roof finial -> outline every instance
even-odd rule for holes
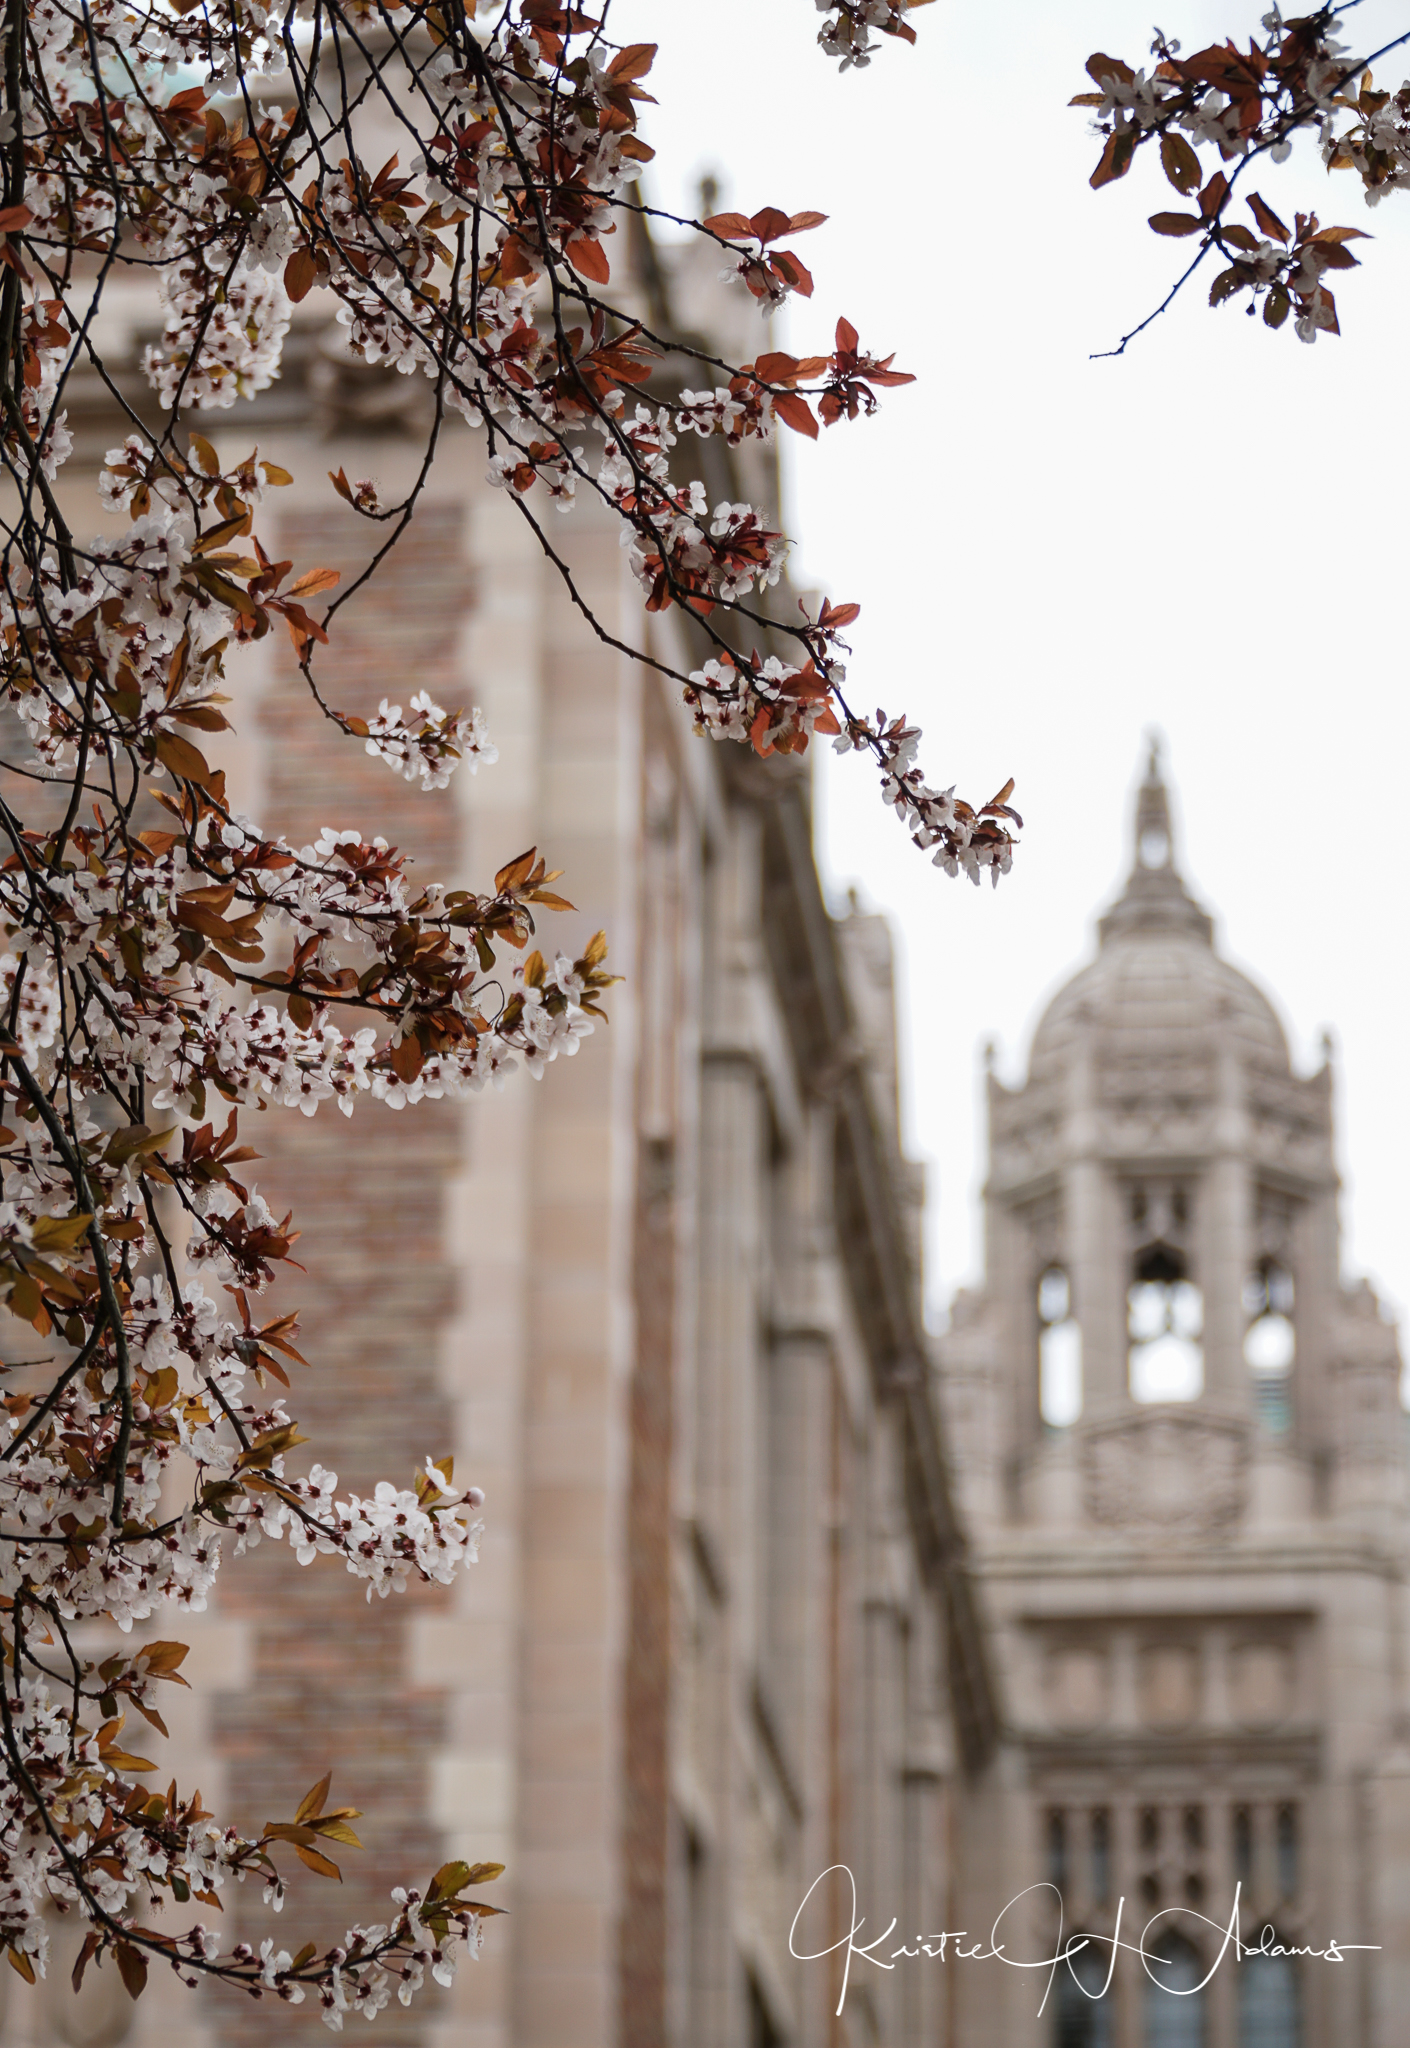
[[[1173,842],[1168,795],[1161,771],[1162,739],[1158,730],[1148,729],[1149,755],[1146,776],[1138,795],[1135,817],[1135,860],[1138,867],[1148,869],[1170,869],[1173,865]]]

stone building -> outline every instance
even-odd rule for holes
[[[1175,860],[1168,798],[1154,753],[1136,805],[1133,862],[1123,894],[1100,921],[1097,954],[1055,997],[1037,1026],[1022,1087],[990,1077],[985,1289],[959,1297],[942,1351],[946,1409],[1006,1713],[998,1866],[975,1877],[971,1926],[1031,1884],[1061,1891],[1068,1931],[1111,1936],[1120,1899],[1126,1941],[1158,1913],[1146,1940],[1167,1995],[1123,1955],[1105,2000],[1059,1980],[1040,2019],[1031,1975],[991,1968],[967,2022],[966,2044],[1066,2048],[1392,2048],[1410,2035],[1410,1762],[1406,1742],[1407,1453],[1397,1340],[1367,1283],[1340,1274],[1331,1063],[1300,1076],[1272,1004],[1215,949],[1212,920],[1188,894]],[[1380,1944],[1341,1964],[1271,1954],[1223,1964],[1201,1992],[1240,1887],[1244,1942]],[[1007,1924],[1035,1943],[1053,1933],[1055,1892],[1034,1891]],[[1077,1973],[1100,1990],[1111,1949],[1089,1949]]]
[[[385,1915],[387,1891],[458,1855],[506,1864],[482,1961],[377,2020],[377,2038],[455,2048],[760,2048],[772,2043],[955,2041],[943,1977],[872,1972],[833,2025],[841,1957],[803,1967],[788,1957],[789,1924],[814,1877],[846,1861],[862,1893],[919,1928],[951,1914],[957,1816],[994,1746],[996,1710],[951,1498],[917,1301],[919,1178],[899,1153],[890,947],[879,918],[828,915],[812,860],[807,776],[695,738],[678,692],[593,638],[506,497],[488,487],[483,442],[452,427],[412,528],[378,578],[344,614],[322,675],[349,714],[425,685],[443,704],[482,703],[500,760],[440,797],[415,793],[322,724],[285,648],[263,640],[235,670],[235,741],[222,756],[235,806],[303,845],[327,825],[385,832],[428,876],[475,887],[531,843],[542,847],[579,909],[543,934],[571,951],[602,925],[624,982],[578,1057],[466,1104],[245,1118],[262,1190],[302,1226],[304,1348],[315,1366],[289,1396],[319,1459],[357,1488],[447,1453],[488,1495],[482,1560],[452,1596],[421,1591],[369,1607],[347,1575],[266,1547],[223,1575],[211,1612],[191,1624],[193,1691],[173,1724],[175,1769],[245,1827],[286,1814],[331,1764],[335,1796],[367,1811],[340,1890],[299,1874],[281,1922],[268,1922],[255,1891],[231,1901],[225,1937],[301,1939]],[[281,381],[249,408],[201,419],[224,453],[259,446],[296,476],[259,513],[271,553],[353,569],[368,537],[326,482],[330,462],[378,474],[389,502],[419,461],[417,384],[362,371],[311,314],[297,312]],[[317,2012],[183,1992],[161,1976],[133,2009],[109,1972],[10,1996],[5,2048],[323,2039]],[[644,630],[614,523],[587,504],[554,531],[598,620],[622,638]],[[719,325],[717,260],[697,271],[640,243],[634,291],[657,328]],[[90,467],[117,436],[97,390],[69,405],[81,452],[62,479],[79,530],[97,523]],[[116,286],[105,314],[108,357],[133,365],[153,309]],[[841,1890],[818,1892],[807,1938],[821,1949],[845,1931]],[[763,463],[709,480],[730,499],[773,492]]]

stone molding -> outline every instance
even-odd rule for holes
[[[1240,1520],[1247,1502],[1250,1451],[1248,1426],[1237,1419],[1162,1406],[1089,1424],[1080,1432],[1079,1455],[1085,1510],[1090,1520],[1103,1526],[1170,1535],[1213,1534]]]

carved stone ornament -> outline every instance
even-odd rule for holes
[[[1239,1519],[1246,1501],[1249,1450],[1247,1430],[1238,1421],[1164,1407],[1094,1425],[1086,1432],[1081,1451],[1086,1512],[1094,1523],[1130,1530],[1177,1535],[1211,1533]]]

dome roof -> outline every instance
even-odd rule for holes
[[[1135,822],[1135,861],[1123,895],[1100,921],[1098,958],[1062,987],[1037,1026],[1029,1062],[1029,1082],[1054,1079],[1071,1065],[1079,1037],[1095,1038],[1098,1059],[1126,1066],[1199,1055],[1232,1034],[1244,1062],[1283,1074],[1291,1070],[1286,1036],[1269,1000],[1253,982],[1214,951],[1212,921],[1191,898],[1174,864],[1168,799],[1155,746],[1139,796]]]

